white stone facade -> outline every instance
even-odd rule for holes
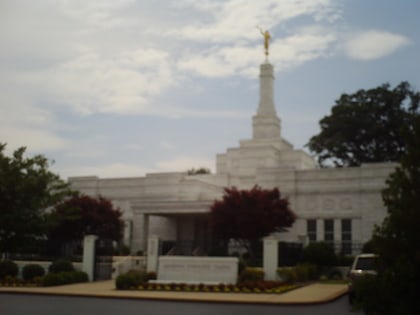
[[[275,110],[273,95],[273,69],[272,64],[266,63],[260,66],[260,103],[253,119],[253,139],[241,140],[238,148],[229,148],[225,153],[216,155],[216,174],[196,175],[192,176],[185,173],[159,173],[133,178],[103,179],[95,177],[73,177],[68,179],[73,188],[92,196],[103,196],[112,200],[115,206],[123,210],[123,218],[126,223],[124,241],[130,245],[133,253],[146,249],[148,235],[157,235],[162,240],[187,244],[190,253],[196,251],[205,250],[210,241],[207,225],[207,220],[210,207],[214,200],[222,197],[224,188],[234,186],[240,189],[248,189],[256,185],[266,188],[278,187],[284,196],[289,198],[292,210],[297,214],[298,219],[288,233],[281,234],[281,238],[287,241],[300,242],[328,240],[340,244],[361,244],[369,240],[375,224],[380,224],[386,214],[380,192],[384,187],[386,178],[397,166],[390,163],[372,164],[349,168],[320,169],[312,157],[302,150],[295,150],[291,144],[281,137],[280,121]]]

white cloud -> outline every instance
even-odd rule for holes
[[[16,148],[23,146],[27,147],[28,151],[31,152],[42,153],[54,150],[64,149],[68,146],[68,142],[64,139],[58,136],[50,130],[46,129],[42,129],[38,127],[31,127],[20,125],[20,127],[16,128],[12,125],[9,124],[7,125],[2,122],[1,121],[0,132],[2,138],[1,141],[8,143],[11,147]]]
[[[26,146],[29,152],[33,152],[37,153],[67,148],[69,142],[57,134],[57,130],[65,127],[57,125],[55,119],[57,118],[49,112],[39,108],[32,106],[29,100],[25,96],[17,94],[13,94],[10,90],[6,89],[0,95],[0,142],[4,142],[8,143],[8,148],[13,150],[22,146]]]
[[[261,36],[255,26],[261,25],[265,28],[275,27],[284,21],[301,16],[312,16],[317,20],[322,20],[323,16],[337,14],[332,0],[314,0],[309,3],[300,0],[259,2],[240,0],[218,2],[210,1],[181,1],[174,4],[175,15],[187,10],[198,10],[208,17],[203,20],[194,18],[176,21],[181,26],[174,31],[161,32],[166,23],[155,28],[156,32],[151,32],[151,27],[140,27],[147,16],[141,10],[128,12],[130,8],[137,8],[133,0],[113,1],[109,0],[87,1],[64,0],[59,2],[52,1],[42,5],[31,4],[29,9],[22,10],[24,20],[30,24],[18,23],[18,18],[8,18],[10,29],[7,33],[8,58],[12,58],[22,71],[13,74],[20,90],[24,89],[29,96],[32,92],[33,103],[60,105],[84,115],[100,112],[105,113],[148,113],[167,116],[170,111],[162,110],[163,104],[156,106],[153,100],[177,85],[181,85],[180,75],[192,72],[204,77],[225,77],[234,75],[255,76],[258,70],[257,63],[263,59]],[[310,47],[314,52],[291,47],[285,61],[292,65],[294,56],[301,62],[321,56],[320,48]],[[189,40],[188,44],[177,42],[174,47],[168,44],[168,34]],[[273,55],[288,49],[285,45],[280,49],[275,39],[272,45]],[[204,42],[208,43],[213,40],[216,45],[203,49],[196,49]],[[41,66],[24,67],[34,57]],[[13,16],[20,16],[19,6],[15,5]],[[19,29],[17,47],[13,44],[16,37],[15,28]],[[290,46],[297,43],[290,41]]]
[[[166,141],[161,141],[160,146],[165,149],[168,150],[172,150],[176,149],[177,145]]]
[[[196,21],[193,25],[189,25],[177,30],[170,31],[170,34],[194,40],[203,41],[225,42],[236,41],[239,39],[257,39],[260,35],[255,26],[261,25],[264,29],[269,29],[274,26],[297,17],[306,16],[313,16],[316,21],[326,21],[331,22],[336,20],[339,16],[339,12],[335,7],[334,1],[330,0],[314,0],[308,1],[296,0],[282,1],[274,0],[260,1],[238,0],[223,1],[217,3],[210,1],[200,1],[200,2],[188,0],[182,2],[186,8],[192,6],[196,9],[204,12],[209,16],[204,22]]]
[[[227,64],[221,57],[220,55],[212,55],[202,56],[196,55],[194,56],[188,57],[180,61],[178,65],[180,70],[188,71],[207,77],[221,77],[233,75],[236,69],[231,65]]]
[[[122,27],[132,26],[134,22],[126,17],[120,17],[118,14],[120,10],[126,7],[134,2],[134,0],[91,0],[87,1],[81,0],[61,0],[58,4],[59,7],[64,13],[72,18],[97,28],[109,29],[124,26]]]
[[[151,99],[176,83],[175,77],[168,60],[168,54],[162,51],[154,49],[148,49],[122,53],[111,57],[104,56],[94,53],[90,53],[78,56],[71,60],[40,72],[33,72],[19,78],[25,83],[31,84],[44,92],[48,99],[48,103],[62,104],[82,114],[90,114],[96,112],[116,113],[143,112],[151,105]]]
[[[305,28],[293,35],[274,42],[272,46],[272,54],[275,63],[279,63],[281,69],[296,67],[303,63],[317,58],[326,56],[331,53],[332,46],[336,41],[336,35],[333,31],[320,27],[314,27],[312,28]]]
[[[381,58],[391,54],[410,43],[409,39],[401,35],[377,30],[369,30],[355,35],[346,42],[345,47],[347,55],[351,58],[363,60],[371,60]]]
[[[186,71],[190,71],[205,77],[225,77],[235,75],[243,75],[249,77],[256,77],[258,73],[257,63],[263,58],[263,50],[262,45],[256,45],[251,43],[247,46],[241,46],[237,45],[233,46],[212,48],[211,50],[196,55],[184,56],[178,65],[179,69]],[[332,45],[336,42],[336,34],[332,31],[322,27],[307,27],[300,30],[293,35],[274,40],[270,46],[270,61],[276,65],[281,65],[277,70],[281,70],[298,66],[305,62],[328,55],[330,53]]]

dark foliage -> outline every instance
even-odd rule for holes
[[[281,195],[280,191],[276,188],[272,189],[264,189],[256,186],[250,190],[239,190],[234,187],[225,189],[225,193],[222,200],[215,201],[211,208],[211,212],[210,216],[211,226],[215,236],[219,239],[225,240],[234,239],[245,244],[248,242],[257,240],[274,232],[292,226],[296,217],[289,207],[289,201]]]
[[[413,90],[408,82],[402,82],[393,89],[387,84],[368,90],[360,90],[351,95],[343,94],[332,109],[331,114],[320,120],[321,132],[311,138],[307,146],[318,158],[319,163],[323,166],[358,166],[363,163],[376,162],[398,162],[406,151],[407,146],[402,127],[407,126],[412,126],[412,117],[420,115],[420,93]]]
[[[45,286],[53,286],[69,284],[76,283],[87,282],[88,280],[88,276],[85,272],[79,271],[65,271],[67,272],[50,273],[45,276],[42,281],[42,285]]]
[[[25,265],[22,270],[22,276],[25,281],[30,281],[34,279],[36,277],[40,277],[44,276],[45,272],[44,268],[41,266],[37,264],[27,264],[29,265]]]
[[[12,261],[8,260],[4,260],[0,261],[0,279],[4,279],[6,277],[15,277],[18,275],[19,269],[17,265],[17,264]]]
[[[60,259],[51,263],[48,270],[49,270],[49,273],[55,273],[68,272],[75,271],[75,269],[71,261]]]
[[[239,274],[238,283],[241,283],[251,281],[260,281],[264,280],[264,276],[265,274],[263,270],[259,268],[248,268],[250,267],[243,269],[241,273]]]
[[[147,282],[148,278],[148,274],[146,272],[138,271],[130,271],[130,272],[123,274],[119,275],[116,280],[116,287],[118,290],[137,289],[139,285],[143,284],[143,283]]]
[[[336,256],[334,252],[334,249],[332,245],[325,242],[313,242],[303,249],[302,260],[304,262],[313,264],[320,267],[333,266],[336,262]]]
[[[49,171],[49,162],[43,155],[37,155],[30,158],[24,157],[26,149],[23,147],[16,150],[11,157],[5,155],[5,151],[6,145],[0,143],[0,253],[11,253],[26,249],[28,246],[32,246],[36,240],[43,237],[46,231],[45,210],[71,194],[67,184],[56,175]]]
[[[377,277],[367,279],[361,283],[359,292],[356,289],[356,300],[360,303],[367,314],[379,314],[383,315],[394,314],[420,314],[420,235],[419,231],[420,219],[420,117],[416,117],[411,124],[405,125],[405,140],[407,144],[407,152],[403,155],[400,165],[387,181],[387,186],[383,193],[384,202],[388,210],[388,214],[381,226],[375,230],[372,241],[372,247],[379,256],[379,269]]]
[[[123,228],[123,223],[121,219],[122,212],[118,209],[114,209],[113,205],[108,199],[100,197],[94,198],[83,195],[79,195],[65,201],[56,206],[50,216],[50,220],[52,227],[49,234],[49,238],[56,241],[67,242],[83,239],[86,234],[95,234],[101,239],[106,239],[118,241],[121,239]]]

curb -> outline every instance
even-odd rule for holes
[[[46,292],[33,290],[29,290],[25,291],[14,288],[0,289],[0,294],[13,294],[30,295],[53,296],[62,296],[69,297],[90,298],[118,299],[135,300],[165,301],[176,302],[205,303],[235,304],[262,305],[314,305],[330,303],[338,299],[347,294],[347,289],[338,290],[332,294],[322,299],[316,300],[307,299],[300,301],[281,301],[262,299],[261,300],[253,299],[248,300],[239,298],[225,298],[228,297],[224,292],[225,299],[213,296],[203,297],[182,295],[184,296],[144,295],[125,295],[117,293],[99,293],[55,292],[50,291]],[[261,297],[268,297],[260,292]],[[125,292],[123,291],[114,291],[117,292]]]

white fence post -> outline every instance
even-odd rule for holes
[[[83,248],[83,259],[82,270],[87,273],[89,281],[93,281],[94,280],[94,276],[95,254],[95,242],[98,237],[95,235],[87,235],[84,237]]]
[[[277,276],[278,262],[278,244],[279,240],[276,237],[271,236],[264,238],[263,253],[263,268],[265,275],[265,280],[276,280]]]

